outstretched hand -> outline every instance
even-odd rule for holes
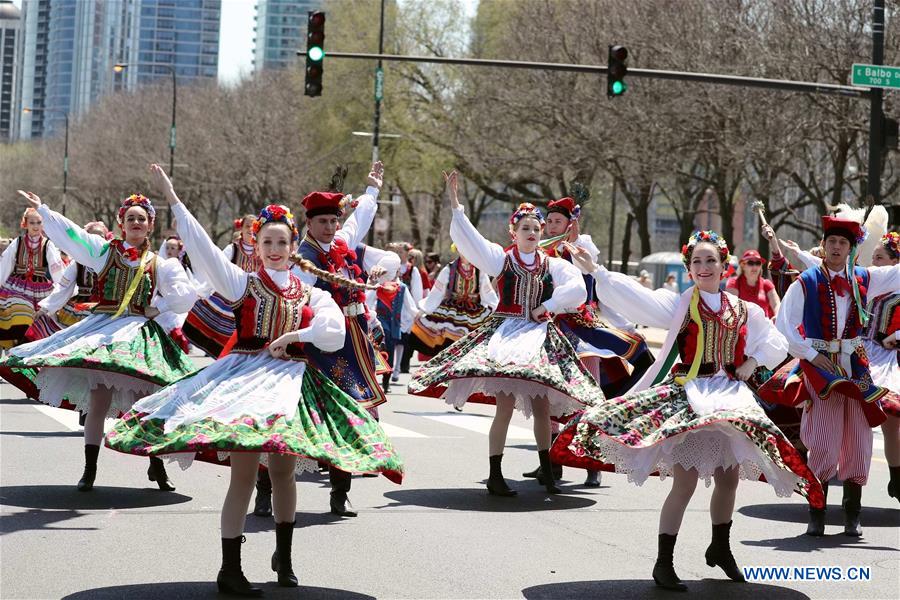
[[[455,169],[448,174],[445,170],[442,174],[447,187],[450,200],[451,208],[455,211],[460,205],[458,198],[458,172]]]
[[[31,192],[27,192],[22,190],[16,190],[21,195],[27,200],[31,207],[35,209],[39,208],[43,204],[40,198],[35,194]]]
[[[564,241],[562,244],[569,252],[573,260],[573,263],[585,273],[592,273],[597,270],[599,266],[590,255],[590,252],[584,248],[579,247],[569,242]]]
[[[367,177],[367,186],[375,187],[380,190],[383,186],[384,168],[382,161],[377,161],[372,164],[371,170]]]
[[[155,163],[150,165],[151,178],[156,189],[165,196],[170,205],[173,206],[179,202],[174,190],[171,180],[160,165]]]

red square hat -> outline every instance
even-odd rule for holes
[[[342,216],[343,210],[341,202],[345,194],[328,192],[312,192],[303,198],[302,202],[306,215],[307,219],[324,214],[333,214],[337,216]]]
[[[862,242],[866,236],[866,231],[860,223],[854,220],[832,216],[822,216],[823,234],[823,238],[833,235],[837,235],[842,236],[848,239],[852,245],[856,245]]]

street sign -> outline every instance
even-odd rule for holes
[[[852,66],[852,85],[857,86],[885,88],[895,88],[900,89],[900,67],[882,66],[878,65],[858,64],[854,63]]]
[[[383,68],[377,67],[375,74],[375,100],[379,102],[383,100],[384,73]]]

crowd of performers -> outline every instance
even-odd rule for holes
[[[618,471],[639,487],[652,475],[673,480],[659,514],[658,557],[651,573],[657,585],[680,592],[687,589],[674,570],[674,550],[685,511],[699,480],[714,486],[710,505],[711,541],[703,560],[736,581],[744,581],[729,544],[739,480],[765,480],[779,497],[800,493],[809,503],[808,535],[824,536],[828,482],[842,481],[845,535],[861,537],[862,492],[872,459],[873,427],[882,427],[890,472],[889,495],[900,500],[900,234],[886,231],[886,215],[877,207],[866,221],[851,211],[824,217],[818,257],[762,228],[772,248],[768,279],[762,276],[764,258],[754,249],[740,255],[738,275],[727,278],[731,250],[715,231],[696,231],[680,250],[692,286],[681,293],[667,286],[654,290],[598,264],[598,248],[580,229],[581,197],[549,201],[546,215],[532,204],[520,203],[509,219],[510,246],[489,242],[469,220],[458,198],[458,175],[444,173],[450,204],[454,258],[447,264],[402,242],[380,249],[363,244],[375,217],[384,168],[375,162],[360,197],[346,196],[336,186],[303,197],[304,235],[287,206],[272,204],[236,220],[234,241],[218,249],[158,164],[150,166],[150,176],[173,216],[176,232],[150,250],[157,209],[147,197],[135,193],[119,207],[115,234],[96,221],[80,227],[28,192],[21,233],[0,257],[0,375],[39,402],[80,411],[84,427],[84,470],[76,488],[87,493],[95,486],[100,446],[150,459],[147,475],[162,490],[175,490],[161,456],[188,467],[195,459],[231,467],[221,514],[222,564],[216,581],[221,592],[248,597],[263,593],[242,574],[241,549],[246,515],[256,486],[255,515],[274,516],[276,537],[271,565],[280,586],[297,587],[291,556],[296,500],[295,472],[327,468],[331,487],[330,512],[343,517],[357,516],[348,506],[352,474],[378,475],[400,484],[404,466],[379,423],[378,409],[417,351],[424,362],[411,376],[408,393],[442,399],[460,411],[468,401],[496,406],[488,438],[487,491],[503,498],[517,495],[501,471],[508,427],[515,410],[532,420],[539,466],[528,474],[549,494],[558,494],[563,465],[586,470],[585,486],[598,486],[601,471]],[[655,358],[636,326],[662,327],[668,334]],[[215,360],[199,371],[187,354],[192,347]]]

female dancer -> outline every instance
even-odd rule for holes
[[[24,211],[20,226],[24,233],[12,241],[0,259],[0,348],[10,348],[24,341],[26,333],[34,321],[39,307],[39,302],[51,294],[54,282],[59,280],[65,267],[58,249],[43,233],[43,218],[32,207]]]
[[[457,197],[457,174],[446,175],[453,214],[450,233],[460,252],[479,269],[497,278],[500,300],[493,317],[478,329],[467,335],[433,358],[413,376],[408,390],[412,394],[443,398],[460,408],[474,393],[496,398],[496,411],[489,435],[490,475],[486,485],[490,493],[502,496],[516,495],[503,478],[501,464],[508,426],[514,409],[520,409],[528,417],[534,414],[534,432],[543,473],[551,475],[542,480],[548,493],[558,493],[550,467],[551,417],[572,414],[576,409],[603,401],[603,394],[577,357],[573,348],[552,320],[552,314],[578,307],[585,299],[584,280],[576,267],[564,260],[546,257],[538,248],[544,223],[543,215],[532,204],[522,203],[511,217],[509,228],[515,243],[509,251],[485,239],[467,219]]]
[[[772,281],[761,276],[763,260],[758,251],[754,249],[749,249],[741,256],[737,275],[727,280],[725,291],[737,296],[741,299],[755,304],[764,310],[768,318],[773,318],[778,311],[779,303],[779,297]]]
[[[881,425],[884,438],[885,456],[889,466],[890,478],[888,489],[889,496],[900,500],[900,410],[900,347],[900,290],[870,299],[867,311],[871,317],[864,334],[864,344],[869,363],[869,368],[874,384],[889,389],[891,394],[882,402],[888,419]],[[898,264],[900,260],[900,232],[890,232],[882,237],[881,242],[875,249],[872,256],[872,266],[878,267]]]
[[[292,242],[299,238],[292,216],[284,206],[271,205],[263,209],[253,227],[256,251],[264,267],[252,275],[227,260],[175,194],[171,182],[159,165],[151,166],[151,175],[163,191],[177,220],[177,229],[195,265],[207,275],[211,284],[235,309],[237,341],[230,353],[200,372],[139,401],[106,437],[112,449],[139,455],[184,452],[230,452],[231,477],[221,516],[222,566],[216,581],[220,592],[259,597],[263,590],[250,584],[241,571],[240,549],[246,514],[262,452],[266,454],[272,483],[276,529],[276,550],[270,562],[281,586],[296,587],[299,583],[292,569],[291,548],[296,508],[295,470],[298,456],[321,461],[350,471],[381,472],[399,484],[403,467],[379,425],[352,399],[316,369],[306,364],[305,349],[314,344],[324,351],[335,351],[343,346],[345,332],[343,315],[328,294],[305,284],[290,272]],[[318,273],[335,281],[336,275]]]
[[[73,259],[97,273],[96,300],[91,316],[44,339],[17,347],[0,365],[4,377],[32,397],[52,406],[72,407],[87,415],[84,428],[85,468],[77,490],[88,491],[93,488],[105,417],[127,411],[137,399],[193,372],[195,368],[189,359],[152,318],[165,311],[185,312],[193,303],[197,296],[179,263],[165,260],[149,250],[148,236],[153,227],[155,209],[146,197],[134,194],[124,201],[118,213],[118,220],[124,239],[107,240],[101,236],[89,234],[71,221],[51,210],[35,194],[22,192],[43,219],[47,233]],[[152,457],[148,477],[164,490],[173,490],[161,460]]]
[[[592,407],[572,420],[553,445],[554,460],[566,465],[611,469],[628,474],[629,480],[641,485],[650,474],[674,475],[674,483],[660,513],[657,561],[653,570],[654,581],[664,588],[683,591],[687,589],[673,570],[673,551],[684,513],[699,479],[716,481],[710,507],[713,537],[705,556],[708,566],[720,566],[734,581],[744,581],[730,549],[729,538],[738,478],[757,479],[762,473],[779,495],[788,496],[795,488],[810,496],[810,502],[823,503],[821,487],[792,446],[764,414],[745,382],[759,365],[774,367],[786,356],[787,342],[759,307],[718,291],[728,257],[727,243],[713,231],[695,232],[682,249],[682,258],[695,285],[679,296],[663,289],[651,291],[629,277],[597,266],[585,250],[567,245],[575,261],[594,276],[607,304],[634,322],[670,329],[659,359],[630,394]],[[677,352],[682,361],[672,367]]]

